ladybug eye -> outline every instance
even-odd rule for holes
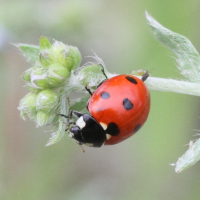
[[[78,126],[74,126],[70,128],[70,132],[73,134],[71,134],[72,138],[74,138],[79,134],[80,134],[81,131],[79,127]]]

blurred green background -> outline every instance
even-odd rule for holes
[[[20,76],[30,65],[12,43],[26,43],[38,45],[40,36],[47,36],[79,48],[84,58],[82,64],[88,61],[87,56],[93,55],[93,51],[104,61],[109,71],[119,73],[127,73],[135,69],[146,69],[154,76],[159,77],[181,79],[173,56],[168,49],[155,40],[146,22],[144,14],[146,10],[161,23],[168,28],[189,38],[200,52],[200,0],[167,1],[157,0],[125,0],[121,1],[101,0],[51,0],[47,1],[43,0],[0,0],[0,104],[0,129],[1,133],[0,148],[0,200],[86,200],[90,199],[95,200],[170,200],[200,200],[200,163],[180,174],[175,174],[174,169],[169,163],[176,162],[177,158],[185,152],[188,146],[184,146],[190,139],[195,139],[194,135],[200,127],[198,118],[200,114],[199,103],[199,97],[154,91],[150,91],[152,104],[149,117],[143,128],[133,137],[115,146],[108,146],[98,149],[84,147],[87,153],[82,153],[81,148],[66,135],[57,145],[44,147],[51,133],[50,129],[42,128],[36,128],[35,122],[21,120],[17,108],[20,100],[28,91],[24,86],[25,84]]]

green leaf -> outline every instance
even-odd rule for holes
[[[200,139],[199,139],[194,143],[192,143],[188,150],[180,157],[176,163],[175,171],[178,173],[183,171],[184,170],[190,167],[195,164],[196,164],[196,162],[200,160]]]
[[[64,135],[65,132],[59,130],[54,133],[52,133],[52,135],[47,144],[45,145],[48,146],[53,145],[54,144],[61,140],[61,139]]]
[[[17,44],[16,46],[21,50],[24,55],[28,60],[29,61],[35,63],[37,60],[38,62],[39,56],[39,47],[34,45],[22,44]]]
[[[40,42],[40,50],[49,49],[51,46],[51,44],[47,37],[41,37]]]
[[[151,16],[146,12],[146,15],[147,21],[150,26],[155,37],[161,42],[169,48],[176,54],[177,58],[178,68],[181,72],[181,73],[185,78],[191,82],[199,82],[200,78],[200,58],[199,54],[188,38],[185,37],[166,28],[160,24]]]
[[[87,96],[77,99],[75,103],[74,103],[70,106],[70,110],[76,110],[80,112],[85,112],[83,113],[87,112],[86,106],[89,98],[91,97],[88,95]]]

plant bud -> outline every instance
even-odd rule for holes
[[[36,119],[36,123],[37,121],[38,126],[43,126],[50,125],[54,120],[56,116],[54,113],[47,113],[40,111],[37,113]]]
[[[52,90],[48,89],[46,90],[44,90],[40,92],[37,96],[36,101],[36,109],[37,111],[41,111],[47,113],[54,111],[57,107],[59,100],[59,98],[56,92]]]
[[[68,70],[62,65],[58,63],[57,63],[50,65],[48,71],[47,70],[49,84],[53,87],[57,87],[60,86],[63,81],[70,76],[70,74]]]
[[[18,108],[21,112],[21,116],[24,120],[26,114],[30,114],[31,113],[36,112],[36,102],[37,94],[33,93],[28,93],[24,98],[20,100],[20,103]]]
[[[68,53],[69,49],[68,45],[66,45],[61,42],[56,41],[51,45],[53,46],[49,49],[49,53],[48,57],[51,63],[59,63],[63,64],[66,56]]]
[[[93,87],[98,85],[101,81],[105,79],[105,77],[102,72],[101,69],[102,69],[101,65],[94,64],[92,65],[84,66],[79,70],[77,75],[80,82],[83,86]]]
[[[50,49],[49,48],[48,61],[51,63],[59,63],[61,64],[69,70],[67,71],[71,71],[73,69],[77,68],[80,64],[82,58],[80,52],[77,47],[70,46],[66,45],[61,42],[55,41]]]
[[[42,67],[47,67],[52,63],[49,58],[49,51],[47,50],[42,50],[41,52],[40,50],[39,59],[40,63],[44,66]]]
[[[27,86],[29,90],[29,91],[34,93],[38,93],[42,90],[41,89],[37,89],[29,85]]]
[[[49,88],[49,84],[47,78],[46,69],[44,68],[38,67],[34,67],[34,68],[31,74],[31,83],[32,87],[36,88],[37,89],[44,89]]]
[[[69,71],[70,71],[77,68],[80,64],[82,59],[80,52],[77,47],[69,46],[69,50],[67,56],[66,55],[64,66],[66,66]]]
[[[22,110],[21,109],[20,114],[21,118],[25,120],[25,118],[27,114]],[[20,107],[17,108],[20,109]]]
[[[37,112],[31,112],[33,113],[29,113],[28,116],[30,120],[36,121]]]
[[[44,36],[40,38],[40,50],[49,49],[51,46],[51,44],[47,37],[44,37]]]
[[[30,75],[33,69],[34,68],[30,68],[24,72],[23,78],[26,82],[30,82],[31,80],[31,79]]]

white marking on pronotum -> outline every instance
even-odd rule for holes
[[[85,121],[84,122],[82,115],[79,119],[78,117],[78,121],[77,119],[76,125],[80,127],[82,130],[83,126],[84,128],[86,124]]]
[[[107,129],[107,125],[105,123],[101,122],[100,123],[100,124],[105,131]]]
[[[106,134],[106,139],[109,140],[112,136],[110,134]]]

